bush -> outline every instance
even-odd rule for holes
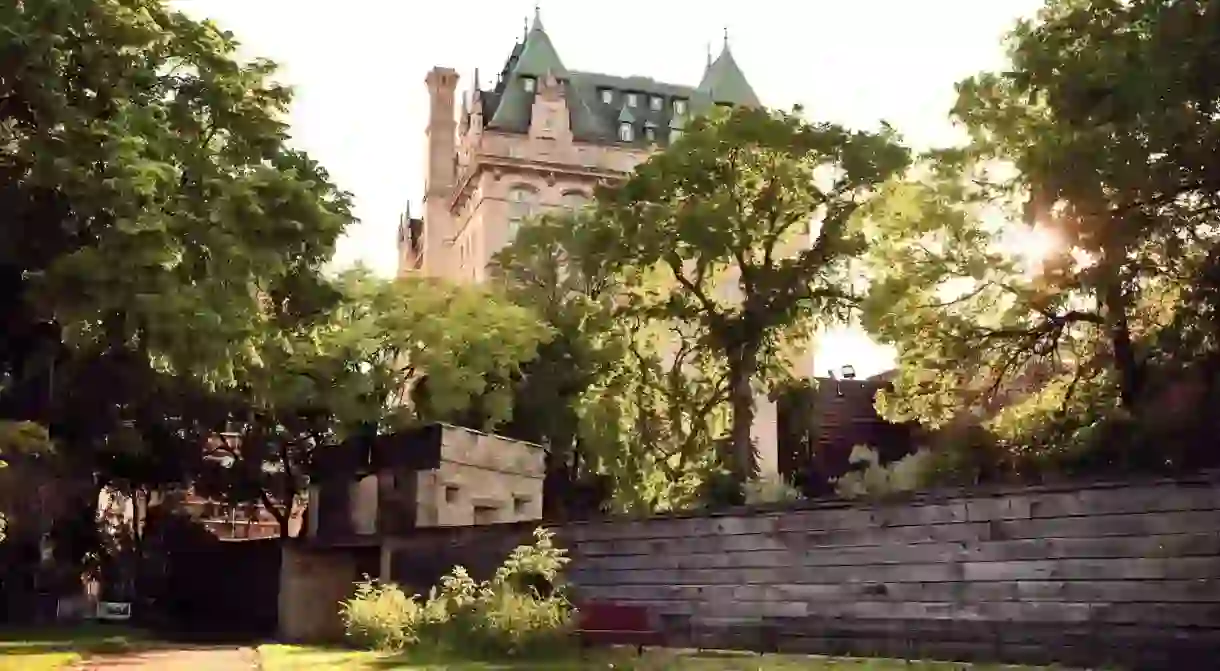
[[[915,491],[925,486],[934,467],[933,453],[922,449],[886,465],[882,465],[877,451],[865,445],[856,445],[849,458],[851,464],[866,466],[861,470],[852,471],[834,481],[836,492],[839,496],[849,499],[886,497],[898,493]]]
[[[355,596],[341,605],[341,614],[345,622],[346,635],[356,646],[381,650],[398,650],[417,642],[423,608],[415,597],[407,595],[394,584],[383,584],[367,579],[357,584]]]
[[[517,547],[489,581],[476,582],[463,567],[455,567],[424,600],[409,596],[396,586],[367,581],[358,584],[356,595],[341,606],[348,639],[360,647],[392,651],[417,646],[459,650],[465,655],[509,656],[530,655],[561,648],[569,634],[572,610],[560,583],[561,570],[569,561],[565,550],[554,545],[552,532],[538,528],[534,544]]]
[[[748,505],[757,505],[787,503],[802,499],[800,491],[794,487],[780,476],[774,474],[761,476],[746,483],[745,490],[745,500]]]

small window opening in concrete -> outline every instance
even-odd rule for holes
[[[488,506],[474,506],[473,513],[473,521],[475,525],[480,525],[493,524],[499,521],[497,508]]]
[[[459,494],[459,487],[452,485],[446,485],[444,488],[444,494],[446,503],[454,503],[457,501]]]

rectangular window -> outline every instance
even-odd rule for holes
[[[687,107],[686,105],[686,101],[681,99],[675,99],[673,102],[673,110],[675,114],[680,115],[685,115]]]
[[[632,107],[638,107],[638,95],[635,93],[627,93],[626,96],[627,106]]]
[[[663,99],[659,96],[652,96],[650,99],[650,109],[654,111],[658,111],[662,110],[663,106]]]
[[[473,506],[473,525],[483,525],[494,524],[499,521],[499,512],[495,507],[485,506]]]
[[[644,130],[645,139],[649,142],[656,142],[656,132],[654,128],[650,127],[646,127]]]
[[[531,77],[522,77],[522,83],[523,89],[527,92],[533,92],[536,87],[536,80]]]
[[[456,486],[449,485],[444,487],[444,494],[445,502],[450,504],[454,503],[458,500],[459,488]]]
[[[669,137],[669,141],[671,144],[677,142],[681,138],[682,134],[682,130],[678,129],[671,129]]]
[[[603,89],[601,92],[601,99],[604,104],[612,104],[614,96],[612,89]]]
[[[631,142],[634,138],[633,129],[630,123],[625,122],[620,124],[619,131],[619,140],[623,142]]]

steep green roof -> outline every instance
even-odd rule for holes
[[[709,65],[699,88],[662,82],[646,77],[622,77],[596,73],[566,70],[539,17],[536,13],[532,26],[522,42],[514,47],[494,90],[479,92],[489,129],[525,134],[529,129],[535,91],[526,90],[523,78],[534,78],[538,83],[550,73],[562,83],[569,112],[573,136],[579,141],[619,143],[618,125],[624,122],[645,127],[682,129],[692,115],[698,115],[718,103],[758,105],[758,99],[726,47],[719,58]],[[647,144],[644,132],[636,132],[636,144]],[[675,100],[687,106],[681,115],[675,112]],[[627,105],[630,93],[636,96],[636,106]],[[653,109],[653,98],[660,98],[659,109]],[[659,141],[663,144],[668,141],[667,134],[660,134]],[[602,99],[604,92],[608,92],[609,100]]]
[[[528,129],[534,92],[525,90],[523,78],[533,78],[536,83],[550,73],[562,80],[566,75],[566,70],[542,24],[540,14],[536,12],[533,24],[522,45],[515,48],[502,76],[503,90],[497,108],[491,118],[489,127],[507,130]]]
[[[716,104],[728,104],[750,106],[761,106],[760,101],[733,57],[726,41],[720,56],[706,69],[698,88],[700,92],[706,95]]]
[[[557,77],[562,78],[566,71],[553,45],[542,24],[540,14],[536,13],[532,27],[527,35],[513,74],[521,76],[531,76],[539,78],[553,72]]]

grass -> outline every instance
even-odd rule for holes
[[[975,666],[961,664],[865,659],[664,651],[637,656],[633,653],[601,653],[582,660],[569,659],[545,661],[533,660],[490,662],[422,657],[304,646],[280,645],[264,645],[259,648],[263,671],[320,671],[327,668],[345,671],[569,671],[575,669],[594,671],[899,671],[981,671],[1007,669],[1018,671],[1023,667]]]
[[[146,648],[154,643],[151,638],[139,631],[115,625],[87,624],[82,626],[0,631],[0,671],[49,671],[65,668],[96,655],[122,653]]]

